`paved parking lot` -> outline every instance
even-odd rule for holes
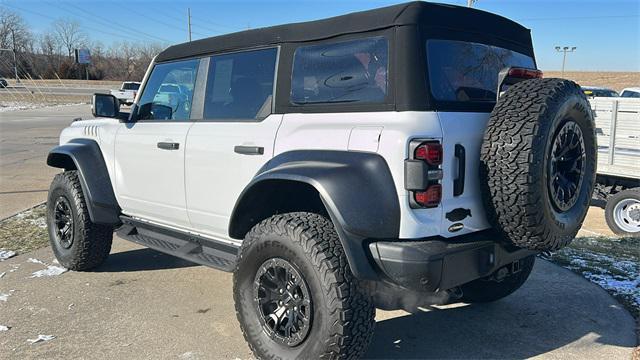
[[[0,263],[0,295],[6,295],[6,301],[0,301],[0,324],[11,328],[0,333],[0,357],[19,358],[100,358],[111,359],[180,358],[184,359],[247,358],[251,355],[240,334],[233,307],[231,292],[231,275],[202,267],[116,239],[112,254],[106,263],[94,272],[86,273],[69,272],[53,277],[30,278],[34,272],[54,264],[51,250],[44,248]],[[519,358],[530,357],[574,359],[595,358],[628,359],[636,342],[633,318],[602,289],[566,270],[539,260],[530,279],[520,291],[501,301],[483,306],[460,304],[426,310],[417,314],[378,311],[377,330],[367,358]],[[47,151],[56,144],[59,131],[77,116],[89,116],[88,106],[79,106],[0,113],[0,217],[4,217],[44,200],[50,180],[56,171],[43,165]],[[601,210],[592,208],[583,235],[607,234]],[[54,339],[32,345],[26,341],[40,335],[54,335]],[[30,258],[39,260],[45,264],[33,262]]]

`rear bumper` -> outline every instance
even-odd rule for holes
[[[397,285],[414,291],[431,292],[450,289],[468,282],[490,275],[498,269],[537,252],[508,246],[497,241],[496,237],[492,232],[486,231],[449,239],[439,238],[405,241],[382,241],[369,244],[369,249],[374,260],[380,270],[388,280]]]

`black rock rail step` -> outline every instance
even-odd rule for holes
[[[123,224],[117,231],[117,235],[122,238],[164,253],[203,265],[229,272],[233,271],[236,261],[238,255],[239,247],[234,245],[184,232],[136,220],[126,216],[120,216]]]

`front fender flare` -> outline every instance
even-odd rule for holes
[[[119,217],[121,209],[117,202],[107,168],[99,146],[94,140],[86,139],[72,139],[67,143],[56,147],[51,150],[47,158],[47,165],[67,170],[76,169],[78,173],[90,217],[93,223],[111,225],[118,225],[120,221]]]
[[[242,207],[242,202],[255,186],[263,181],[274,180],[286,180],[306,183],[316,189],[338,233],[353,273],[359,278],[374,279],[377,275],[371,266],[364,243],[370,239],[398,239],[400,224],[400,206],[393,179],[388,166],[383,157],[374,153],[343,151],[309,150],[300,150],[283,153],[275,157],[262,167],[241,195],[235,206],[230,222],[229,233],[231,237],[242,238],[245,234],[238,231],[237,216],[236,210]]]

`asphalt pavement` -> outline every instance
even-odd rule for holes
[[[0,282],[0,294],[8,294],[6,302],[0,302],[0,324],[11,328],[0,335],[0,357],[19,359],[95,358],[104,359],[249,359],[251,354],[240,332],[233,306],[231,274],[202,267],[118,239],[107,262],[93,272],[69,272],[53,277],[30,278],[34,272],[44,269],[46,265],[30,262],[29,257],[52,265],[53,255],[48,247],[0,263],[0,273],[7,272]],[[601,288],[570,272],[539,259],[530,279],[514,294],[498,302],[482,305],[455,304],[410,314],[403,311],[378,311],[375,335],[365,358],[378,359],[505,359],[538,357],[546,359],[628,359],[636,343],[633,318]],[[35,339],[40,335],[53,335],[55,339],[31,345],[27,339]]]
[[[46,157],[50,149],[57,145],[60,131],[71,123],[76,117],[91,118],[91,113],[89,105],[71,105],[40,108],[38,109],[0,112],[0,220],[36,204],[45,201],[50,182],[53,177],[59,170],[46,166]]]
[[[55,358],[148,359],[211,359],[251,357],[236,321],[231,291],[231,275],[203,267],[116,239],[112,253],[106,263],[93,272],[68,272],[57,276],[31,278],[34,272],[56,264],[48,247],[0,263],[0,308],[0,324],[11,328],[0,332],[0,358],[32,359]],[[417,314],[378,311],[376,334],[366,358],[514,358],[537,357],[548,359],[629,359],[636,342],[634,318],[601,288],[570,272],[539,259],[529,281],[512,296],[492,304],[482,305],[457,304],[425,310]],[[44,200],[51,179],[57,170],[45,166],[47,151],[57,144],[58,134],[75,117],[89,117],[89,107],[84,105],[0,113],[0,219]],[[601,210],[591,209],[583,235],[603,232]],[[54,335],[52,340],[29,344],[39,335]],[[32,262],[29,258],[38,259],[46,264]]]

